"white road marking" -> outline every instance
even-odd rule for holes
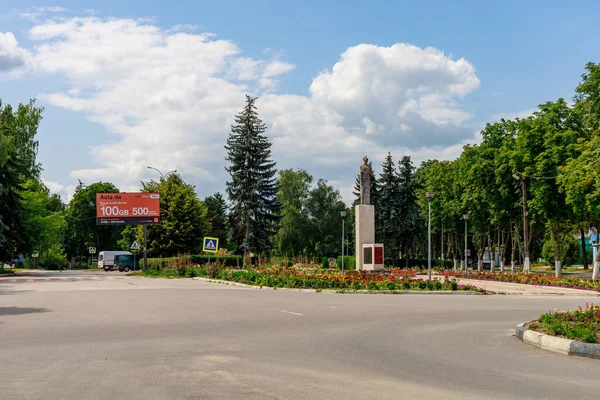
[[[303,314],[289,311],[277,309],[273,309],[273,310],[281,312],[290,314],[300,316],[304,315]]]

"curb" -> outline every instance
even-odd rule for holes
[[[459,282],[462,280],[468,280],[482,282],[479,284],[483,287],[483,283],[488,282],[492,284],[496,283],[501,284],[509,284],[529,286],[539,288],[543,287],[551,289],[553,288],[558,289],[577,290],[581,291],[580,293],[574,292],[562,292],[558,291],[554,292],[528,292],[525,290],[512,290],[508,289],[496,291],[496,294],[509,295],[543,296],[562,296],[585,297],[600,297],[600,292],[589,289],[576,289],[557,286],[552,286],[534,285],[512,282],[504,282],[485,279],[469,278],[456,278]],[[474,286],[481,287],[474,283],[467,283]]]
[[[532,345],[539,348],[561,354],[591,358],[600,359],[600,344],[586,343],[545,334],[525,328],[525,325],[533,321],[529,321],[517,325],[515,333],[516,337],[525,343]]]
[[[516,291],[514,292],[510,291],[495,291],[495,294],[502,295],[509,295],[532,296],[555,296],[578,297],[600,297],[600,293],[596,294],[584,293],[569,293],[547,292],[526,292]]]
[[[193,280],[198,280],[211,283],[215,283],[259,290],[270,290],[296,292],[321,293],[334,294],[417,294],[440,295],[478,295],[488,294],[490,293],[480,293],[473,291],[432,291],[398,290],[353,290],[341,289],[337,290],[327,289],[307,289],[285,288],[276,288],[265,286],[257,286],[228,281],[212,279],[200,277],[194,277]]]

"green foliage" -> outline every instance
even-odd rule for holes
[[[118,193],[119,191],[112,183],[104,182],[97,182],[86,186],[82,184],[77,186],[73,197],[68,206],[66,217],[67,229],[66,227],[65,243],[66,253],[68,258],[80,256],[87,257],[89,247],[96,247],[98,252],[105,250],[118,250],[118,242],[124,227],[120,226],[96,226],[96,193]]]
[[[355,270],[356,268],[356,258],[353,256],[344,256],[344,269],[347,270]],[[337,268],[341,270],[342,264],[342,257],[338,255],[337,260]]]
[[[226,159],[230,164],[225,168],[232,178],[227,183],[227,193],[232,204],[231,217],[232,232],[231,239],[239,251],[261,254],[269,254],[272,248],[271,237],[275,232],[276,224],[279,220],[279,213],[280,205],[276,198],[277,190],[275,179],[276,171],[275,167],[276,163],[271,160],[271,143],[264,134],[266,127],[258,115],[255,104],[256,99],[246,95],[246,104],[243,110],[236,117],[225,147],[227,151]]]
[[[597,343],[600,337],[600,307],[586,304],[586,308],[579,307],[579,309],[574,311],[560,311],[543,314],[537,321],[530,324],[529,329],[551,334],[552,335],[565,337],[570,339],[588,343]]]
[[[226,202],[220,193],[215,193],[217,194],[205,198],[204,203],[207,209],[207,218],[210,223],[210,228],[207,236],[219,238],[219,248],[228,248],[227,242],[229,230],[227,210]]]
[[[409,259],[408,261],[404,259],[399,259],[385,258],[385,266],[395,268],[411,268],[415,267],[420,268],[427,268],[428,264],[428,259]],[[432,267],[437,267],[445,269],[449,269],[453,267],[453,261],[450,260],[432,259]]]
[[[39,180],[40,165],[37,161],[38,142],[35,138],[43,109],[35,107],[34,100],[25,105],[21,104],[15,109],[10,105],[0,102],[0,261],[8,260],[15,247],[25,251],[31,238],[24,226],[25,203],[22,198],[25,183],[29,180]]]
[[[40,265],[44,268],[52,270],[62,269],[65,267],[67,259],[63,248],[61,244],[53,244],[49,249],[41,254],[40,261]]]
[[[205,264],[209,262],[213,263],[217,263],[229,267],[242,267],[242,257],[237,255],[231,256],[219,256],[197,255],[191,255],[190,260],[195,264]]]
[[[580,243],[576,240],[572,234],[565,234],[560,236],[560,258],[563,267],[567,267],[573,265],[580,257],[581,248]],[[542,250],[542,257],[547,261],[551,263],[555,263],[555,247],[553,238],[551,233],[547,233],[544,238],[544,242]]]
[[[202,250],[202,238],[208,235],[210,228],[210,222],[207,217],[207,209],[204,203],[197,198],[194,186],[184,182],[180,175],[176,173],[172,173],[158,182],[152,181],[143,184],[143,191],[160,193],[161,219],[159,224],[147,225],[148,247],[148,254],[154,256],[169,257],[181,254],[196,253]],[[142,246],[143,240],[142,229],[137,228],[137,242]]]
[[[329,264],[328,257],[322,257],[321,262],[321,268],[325,269],[329,268]]]
[[[39,180],[30,179],[25,183],[22,197],[24,206],[23,221],[23,226],[27,239],[27,244],[21,249],[28,252],[34,249],[44,252],[54,246],[59,246],[62,250],[66,225],[64,205],[57,194],[50,194],[49,189]]]
[[[328,185],[326,180],[319,179],[315,187],[310,191],[306,206],[307,211],[310,221],[311,229],[310,246],[309,255],[322,255],[334,257],[341,253],[341,218],[340,213],[345,210],[345,205],[341,199],[339,191]]]
[[[278,192],[277,196],[278,200],[281,205],[281,218],[276,236],[279,253],[286,256],[290,257],[304,254],[310,251],[312,242],[311,237],[314,233],[311,224],[306,204],[308,199],[313,178],[310,174],[304,170],[297,170],[287,169],[279,172],[279,177],[277,182]]]

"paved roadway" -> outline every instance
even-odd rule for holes
[[[525,345],[513,336],[515,326],[553,308],[574,308],[591,298],[533,296],[351,295],[246,289],[191,280],[171,280],[130,277],[115,279],[117,272],[51,272],[52,277],[98,277],[93,280],[65,280],[10,283],[0,277],[0,399],[34,399],[362,399],[598,399],[600,361],[556,355]]]

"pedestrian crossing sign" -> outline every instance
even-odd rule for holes
[[[215,253],[218,251],[218,243],[219,239],[218,238],[208,237],[204,237],[203,244],[203,250],[204,252]]]

